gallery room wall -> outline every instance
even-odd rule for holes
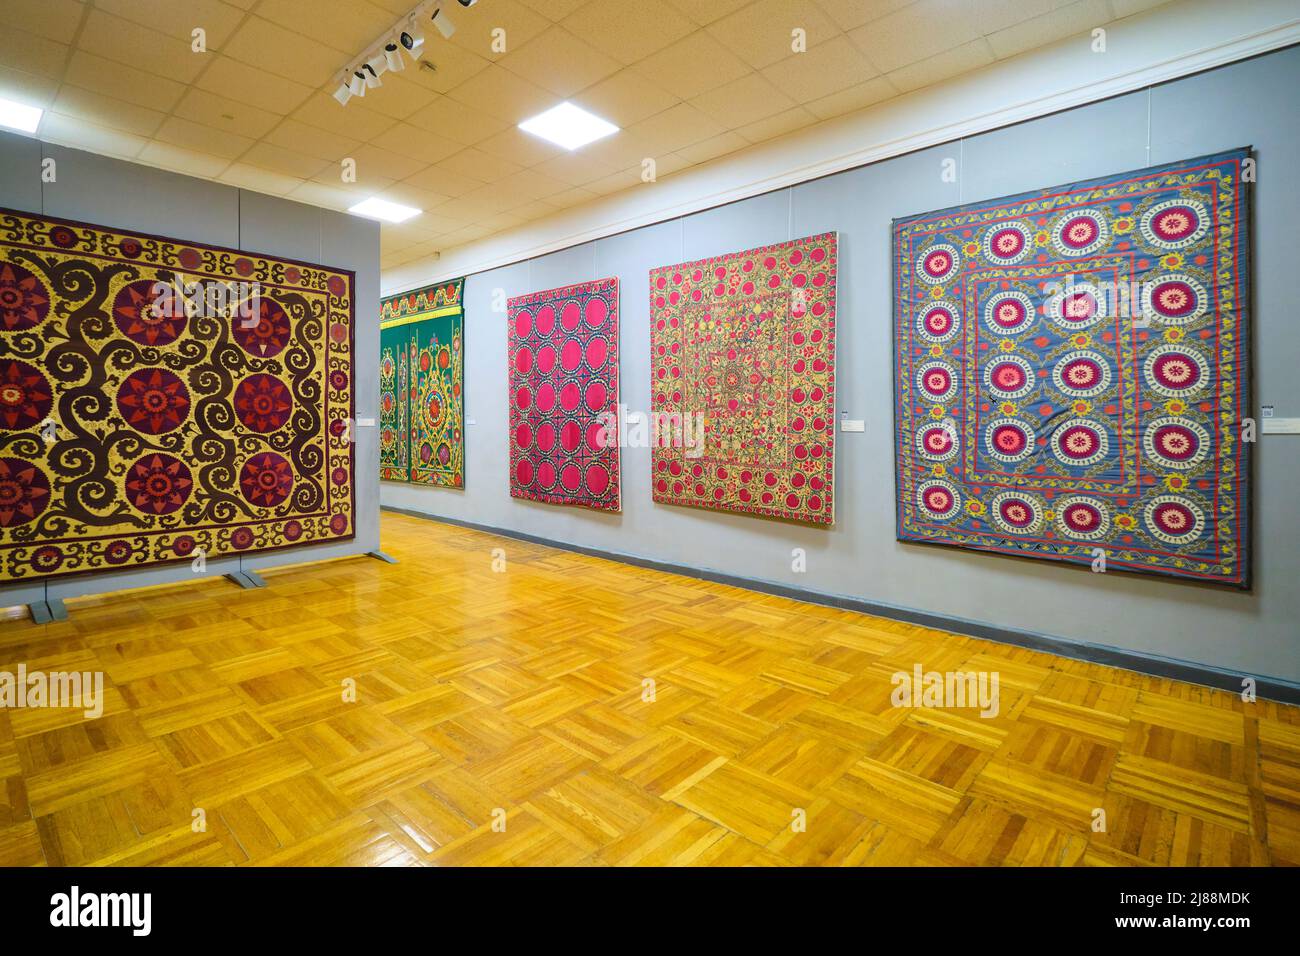
[[[1254,196],[1254,389],[1257,403],[1275,404],[1278,416],[1300,416],[1294,381],[1300,338],[1290,294],[1300,240],[1300,193],[1289,167],[1300,150],[1292,93],[1300,84],[1300,48],[1291,48],[1230,66],[593,242],[468,277],[466,288],[466,486],[462,492],[382,482],[382,505],[504,529],[587,548],[1035,634],[1300,684],[1300,504],[1291,488],[1300,465],[1300,438],[1266,435],[1255,447],[1254,588],[1249,592],[897,542],[895,532],[890,222],[893,218],[1252,145],[1260,168]],[[864,434],[839,433],[835,525],[829,530],[652,503],[649,448],[623,449],[621,515],[512,500],[508,488],[506,314],[492,309],[499,289],[507,296],[615,275],[621,284],[621,401],[634,411],[650,410],[648,270],[660,266],[828,231],[839,231],[837,407],[866,425]],[[942,180],[943,160],[957,160],[957,182]],[[807,571],[792,570],[794,548],[807,552]],[[430,548],[436,551],[437,527],[429,527]]]
[[[379,295],[379,225],[374,221],[47,143],[19,135],[0,134],[0,207],[91,224],[204,243],[355,271],[356,324],[354,341],[356,418],[374,418],[377,414],[378,325],[374,314]],[[209,560],[204,573],[208,576],[362,553],[377,548],[379,535],[377,497],[378,441],[376,428],[357,427],[353,433],[356,439],[355,480],[355,538],[344,542]],[[46,598],[61,598],[196,579],[188,562],[112,574],[91,574],[49,581],[48,587],[39,583],[0,588],[0,604],[13,605]],[[42,160],[54,159],[55,182],[41,182]]]

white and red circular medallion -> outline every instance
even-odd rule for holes
[[[1023,460],[1033,453],[1035,447],[1035,437],[1033,429],[1028,423],[1018,419],[1008,418],[998,418],[989,423],[985,430],[985,444],[988,454],[996,460],[1006,463],[1015,463]]]
[[[1080,418],[1073,418],[1061,423],[1053,433],[1050,444],[1053,455],[1062,463],[1072,467],[1085,467],[1093,464],[1105,457],[1109,449],[1107,432],[1101,424],[1092,420]]]
[[[921,365],[916,374],[916,384],[918,389],[927,400],[938,403],[944,402],[956,394],[958,387],[958,378],[951,366],[941,361],[931,361]]]
[[[1210,224],[1210,217],[1206,206],[1197,200],[1185,199],[1171,199],[1152,206],[1141,218],[1140,230],[1144,239],[1155,247],[1168,250],[1178,250],[1198,242],[1207,234]]]
[[[923,339],[940,345],[950,340],[958,333],[960,326],[959,310],[954,303],[945,300],[929,305],[918,314],[916,325],[918,333]]]
[[[1146,358],[1143,368],[1146,381],[1153,391],[1167,398],[1185,398],[1203,389],[1209,377],[1208,363],[1197,351],[1184,345],[1167,344],[1154,349]]]
[[[934,461],[946,461],[954,457],[958,450],[957,427],[951,422],[946,421],[927,424],[918,429],[915,440],[918,451],[924,458]]]
[[[1034,367],[1026,360],[1018,355],[998,354],[984,367],[984,384],[987,390],[999,399],[1008,400],[1020,398],[1032,391],[1037,383]]]
[[[1209,307],[1209,297],[1204,285],[1198,280],[1189,275],[1181,273],[1168,273],[1156,277],[1142,284],[1141,303],[1143,313],[1166,325],[1180,326],[1190,324],[1205,315]]]
[[[1025,293],[1012,290],[998,292],[989,298],[984,307],[984,322],[989,329],[998,335],[1013,335],[1023,332],[1035,322],[1036,310],[1033,300]]]
[[[931,519],[941,521],[949,520],[959,512],[961,505],[961,497],[957,488],[947,481],[933,479],[922,482],[917,491],[916,499],[919,509]]]
[[[1052,242],[1057,251],[1068,257],[1079,257],[1099,251],[1109,242],[1110,236],[1109,226],[1105,217],[1101,212],[1093,209],[1079,209],[1067,212],[1058,217],[1053,226],[1052,233]]]
[[[983,239],[983,250],[985,258],[990,262],[1001,265],[1008,265],[1018,263],[1027,256],[1032,246],[1031,231],[1023,224],[1017,221],[994,224],[985,231]]]
[[[1058,327],[1070,333],[1090,328],[1108,316],[1108,303],[1104,293],[1093,283],[1071,281],[1047,299],[1046,308],[1048,316]]]
[[[1144,522],[1151,534],[1159,540],[1170,545],[1185,545],[1199,537],[1205,529],[1204,513],[1200,507],[1187,498],[1170,495],[1161,495],[1151,500],[1144,509]]]
[[[916,266],[917,275],[922,281],[932,285],[947,282],[956,276],[960,260],[958,251],[953,245],[946,243],[935,243],[918,255]]]
[[[1078,540],[1094,540],[1105,537],[1110,529],[1110,516],[1107,506],[1098,499],[1082,496],[1069,496],[1056,502],[1056,524],[1060,532],[1066,537]]]
[[[1164,467],[1182,471],[1190,470],[1200,464],[1209,454],[1211,443],[1208,432],[1200,425],[1187,419],[1168,417],[1154,420],[1147,427],[1143,436],[1143,450],[1147,457]]]
[[[1031,535],[1038,531],[1042,522],[1044,508],[1035,496],[1016,491],[1008,491],[994,496],[990,508],[990,514],[996,524],[1005,532],[1018,535]]]
[[[1055,365],[1052,373],[1053,383],[1060,392],[1072,398],[1089,398],[1100,394],[1110,387],[1112,376],[1110,365],[1100,353],[1088,350],[1076,350],[1066,354]]]

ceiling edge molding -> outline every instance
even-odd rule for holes
[[[1137,90],[1300,43],[1300,23],[1293,0],[1274,0],[1248,5],[1218,5],[1215,0],[1184,0],[1106,25],[1108,53],[1092,53],[1088,35],[1062,41],[852,113],[828,120],[665,178],[662,182],[639,186],[441,253],[440,259],[419,259],[383,272],[383,295],[396,294],[422,285],[492,269],[876,162]],[[1014,93],[1035,90],[1034,96],[1016,98]]]

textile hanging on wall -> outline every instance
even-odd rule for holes
[[[382,479],[458,488],[464,485],[463,381],[464,377],[462,279],[452,281],[381,300],[380,387],[380,475]]]
[[[508,363],[510,414],[510,488],[512,497],[612,511],[621,510],[618,429],[618,278],[608,278],[509,299]]]
[[[897,513],[898,539],[1247,586],[1248,442],[1242,442],[1243,416],[1249,415],[1249,227],[1241,150],[898,220],[894,226]]]
[[[198,244],[0,210],[0,581],[21,581],[163,563],[262,551],[353,536],[353,273]]]
[[[775,245],[653,270],[650,276],[653,497],[655,501],[828,525],[834,522],[835,341],[837,238],[833,232]]]

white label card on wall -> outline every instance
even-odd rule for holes
[[[1261,423],[1263,434],[1300,434],[1300,418],[1283,418],[1274,417],[1263,419]]]
[[[359,427],[374,427],[376,421],[372,418],[358,418],[355,424]]]
[[[846,418],[841,420],[841,431],[846,432],[865,432],[865,424],[864,420],[855,420]]]

